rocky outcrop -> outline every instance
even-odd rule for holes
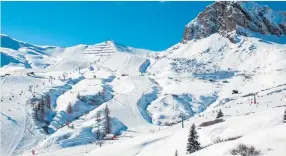
[[[286,36],[286,17],[285,12],[277,12],[273,10],[267,6],[261,6],[256,3],[252,2],[222,2],[216,2],[209,6],[202,12],[192,21],[186,25],[183,38],[183,41],[186,41],[194,39],[200,39],[208,36],[214,33],[219,33],[224,36],[232,40],[231,35],[230,34],[234,32],[238,34],[247,36],[248,35],[239,29],[241,28],[246,29],[257,33],[280,36]]]

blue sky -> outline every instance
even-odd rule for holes
[[[80,44],[95,44],[110,39],[122,44],[139,48],[144,48],[157,51],[163,50],[180,41],[182,37],[185,25],[193,19],[208,5],[213,2],[2,2],[1,7],[1,28],[1,32],[19,40],[39,45],[53,45],[65,47]],[[268,5],[276,10],[282,10],[286,11],[285,6],[285,2],[259,2],[259,3]]]

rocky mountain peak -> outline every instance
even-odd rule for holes
[[[232,42],[233,40],[229,32],[235,32],[240,35],[248,36],[244,30],[248,30],[265,35],[265,34],[269,35],[284,36],[286,35],[286,17],[285,12],[278,12],[273,10],[267,6],[262,6],[256,3],[252,2],[231,2],[219,1],[221,2],[216,2],[210,5],[193,20],[186,25],[184,32],[183,41],[186,41],[194,39],[198,39],[203,38],[215,33],[218,33],[229,38]]]

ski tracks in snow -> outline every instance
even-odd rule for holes
[[[145,131],[149,132],[151,129],[156,127],[157,126],[151,124],[145,120],[143,116],[141,114],[138,107],[138,102],[141,97],[143,93],[147,91],[151,85],[149,80],[147,78],[139,76],[131,76],[130,79],[134,85],[135,86],[134,90],[128,93],[124,94],[118,94],[111,100],[106,103],[110,108],[112,115],[119,120],[128,127],[129,130],[140,131],[138,132]]]

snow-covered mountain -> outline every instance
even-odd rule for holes
[[[267,6],[261,6],[256,3],[252,2],[242,2],[220,1],[222,2],[217,2],[209,6],[202,12],[192,21],[186,26],[184,34],[183,41],[185,41],[204,38],[212,34],[217,33],[228,38],[233,42],[237,42],[235,35],[251,36],[251,33],[246,33],[245,30],[249,30],[255,32],[265,35],[286,36],[286,17],[285,12],[278,12],[273,10]]]
[[[33,150],[38,155],[71,155],[76,156],[86,155],[115,156],[122,155],[126,156],[175,155],[176,149],[179,155],[186,155],[187,140],[190,126],[194,123],[197,127],[200,142],[202,149],[189,155],[205,156],[210,155],[227,156],[233,155],[229,151],[241,143],[254,147],[260,151],[260,155],[275,156],[285,156],[286,138],[283,134],[286,130],[286,125],[283,120],[286,98],[286,49],[285,12],[277,12],[266,6],[261,6],[252,2],[216,2],[209,6],[185,27],[185,31],[182,42],[178,43],[162,52],[154,52],[149,50],[130,47],[111,41],[107,41],[92,45],[79,45],[71,47],[39,46],[16,40],[6,35],[1,35],[1,66],[0,70],[1,98],[1,155],[31,155]],[[111,114],[110,121],[110,133],[115,135],[116,139],[107,140],[97,134],[105,133],[106,127],[106,120],[105,115],[107,105]],[[222,110],[224,115],[219,122],[215,120],[218,110]]]

